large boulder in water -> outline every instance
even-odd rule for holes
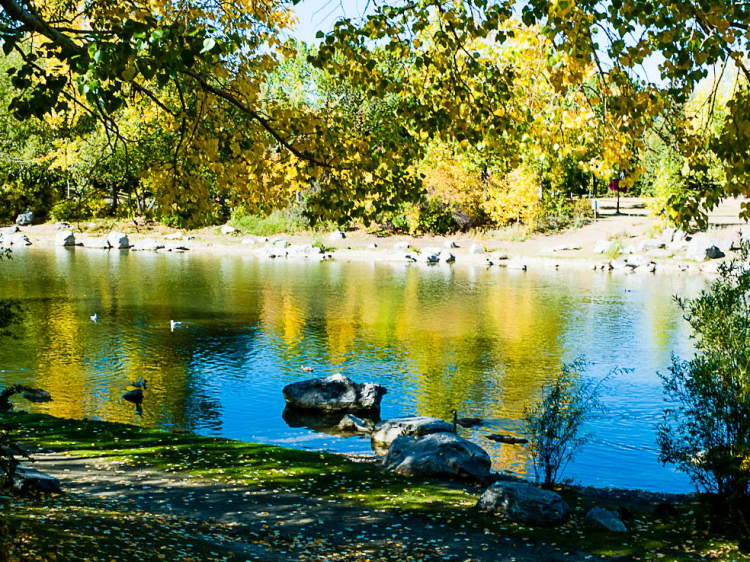
[[[501,514],[511,521],[540,526],[552,526],[561,524],[566,522],[570,515],[570,508],[567,503],[563,501],[560,495],[554,492],[541,489],[529,483],[521,482],[498,481],[494,483],[483,493],[477,504],[477,508],[481,511]]]
[[[405,476],[409,476],[467,480],[475,482],[485,482],[489,477],[491,462],[489,455],[479,446],[453,433],[444,432],[427,435],[419,438],[402,435],[393,441],[384,460],[384,468]]]
[[[380,421],[375,427],[371,437],[371,445],[374,451],[379,454],[385,455],[394,440],[398,437],[402,435],[418,437],[441,432],[453,432],[453,426],[441,419],[432,417],[420,416],[407,416]]]
[[[284,397],[289,407],[307,410],[317,410],[327,412],[342,412],[375,411],[379,410],[382,397],[388,391],[385,387],[372,383],[356,383],[344,375],[336,374],[327,377],[300,381],[286,386],[283,390]]]
[[[130,247],[129,240],[126,234],[119,232],[110,232],[107,236],[106,240],[111,248],[116,249],[127,249]]]

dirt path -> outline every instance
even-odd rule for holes
[[[53,454],[36,454],[34,467],[58,478],[66,492],[87,500],[99,501],[137,512],[166,513],[176,516],[214,523],[226,532],[208,538],[216,547],[235,553],[248,560],[267,560],[273,562],[305,560],[404,560],[411,556],[418,560],[501,561],[575,561],[590,558],[584,553],[564,553],[551,546],[523,544],[512,538],[461,530],[461,525],[447,525],[426,517],[386,510],[360,510],[340,501],[267,491],[262,489],[202,481],[158,470],[106,463],[99,459],[86,459]]]

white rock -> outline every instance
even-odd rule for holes
[[[634,255],[627,258],[626,262],[628,266],[633,267],[641,267],[649,265],[651,262],[651,260],[645,256],[641,255]]]
[[[165,247],[165,245],[153,239],[145,239],[135,243],[132,248],[132,250],[137,251],[156,251]]]
[[[164,236],[165,241],[166,240],[175,240],[182,239],[184,235],[183,234],[182,232],[177,232]]]
[[[369,250],[375,250],[379,247],[378,246],[376,243],[372,243],[367,246],[368,251]]]
[[[109,244],[111,248],[118,249],[126,249],[130,246],[128,238],[126,234],[118,232],[110,232],[106,239]]]
[[[607,253],[613,250],[616,245],[616,241],[598,240],[594,248],[594,254],[602,254]]]
[[[229,235],[235,233],[236,229],[233,227],[228,225],[224,225],[221,229],[221,234],[225,235]]]
[[[73,232],[69,231],[61,231],[56,233],[55,240],[55,246],[74,246],[76,242],[75,241],[75,237]]]
[[[476,244],[472,244],[472,245],[469,250],[470,255],[471,254],[480,254],[484,253],[484,249],[480,246]]]
[[[87,248],[107,249],[111,248],[107,238],[101,237],[87,237],[82,242],[83,246]]]
[[[252,238],[244,238],[241,243],[244,245],[254,245],[256,242],[257,241]]]
[[[527,265],[522,258],[514,257],[508,261],[506,265],[507,269],[516,270],[520,270],[527,271]]]
[[[658,239],[646,239],[641,242],[638,246],[638,252],[646,252],[657,249],[664,248],[666,244],[662,240]]]
[[[19,232],[11,236],[10,241],[11,245],[21,246],[26,245],[32,245],[28,238],[25,234]]]
[[[417,260],[424,263],[437,263],[439,260],[438,254],[423,252],[418,255]]]
[[[410,244],[407,242],[399,242],[394,245],[394,250],[403,250],[401,251],[409,250]]]
[[[444,247],[448,249],[459,248],[458,244],[453,240],[448,240],[444,242]]]
[[[328,237],[329,240],[334,241],[342,240],[346,238],[346,237],[345,233],[339,230],[335,230],[337,231],[332,232]]]
[[[438,255],[439,260],[442,262],[446,263],[450,263],[455,261],[455,257],[450,251],[446,250],[442,250]]]

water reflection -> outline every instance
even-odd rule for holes
[[[60,248],[15,252],[13,261],[0,265],[0,296],[20,299],[27,313],[17,339],[0,341],[0,382],[33,384],[51,391],[55,401],[29,407],[59,416],[95,418],[296,446],[366,452],[370,442],[311,430],[312,423],[286,423],[281,387],[312,375],[300,372],[301,364],[315,367],[314,377],[341,372],[356,380],[377,382],[387,387],[381,417],[417,414],[451,419],[451,410],[489,420],[487,427],[460,430],[490,452],[496,469],[528,473],[525,447],[496,443],[483,436],[498,432],[521,436],[519,417],[562,361],[584,354],[593,364],[590,375],[603,378],[614,365],[635,369],[612,384],[606,399],[611,414],[597,420],[594,440],[568,474],[588,484],[684,490],[687,482],[657,464],[653,432],[663,400],[656,371],[667,368],[671,350],[687,354],[686,328],[670,295],[695,293],[703,286],[703,278],[554,271],[520,272],[468,267],[417,267],[404,264],[265,262],[249,258],[116,252]],[[130,382],[142,376],[150,382],[139,411],[121,398]],[[171,319],[184,322],[171,332]]]

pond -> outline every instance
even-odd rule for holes
[[[26,313],[15,338],[0,340],[0,386],[18,382],[50,390],[55,401],[22,407],[64,417],[102,419],[299,448],[371,453],[369,439],[338,436],[299,426],[299,420],[284,420],[282,388],[291,382],[340,372],[359,382],[378,382],[389,389],[382,403],[382,418],[414,414],[451,418],[451,409],[487,420],[485,426],[460,431],[491,453],[494,468],[532,477],[524,446],[500,445],[484,437],[495,432],[521,435],[521,414],[563,362],[583,355],[590,363],[588,376],[601,379],[614,367],[633,369],[608,382],[604,401],[609,410],[590,425],[591,442],[564,474],[583,484],[677,492],[691,490],[686,477],[658,464],[654,437],[664,404],[657,371],[665,372],[673,351],[686,358],[691,351],[688,329],[671,295],[695,295],[707,282],[701,276],[610,273],[575,270],[513,271],[463,266],[423,266],[392,263],[263,261],[253,257],[140,253],[60,248],[20,250],[0,266],[0,298],[19,298]],[[149,382],[141,413],[121,398],[129,382],[144,376]],[[170,319],[183,322],[171,332]],[[314,373],[301,372],[301,365],[314,368]]]

